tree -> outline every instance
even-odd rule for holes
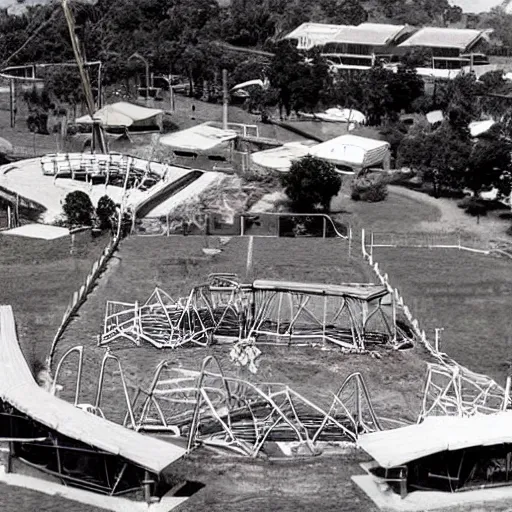
[[[74,191],[67,194],[64,201],[63,208],[67,221],[70,226],[76,225],[83,226],[87,226],[91,225],[94,212],[94,208],[88,195],[82,191]]]
[[[113,225],[113,221],[116,211],[116,206],[113,200],[109,196],[105,195],[99,199],[98,204],[96,210],[96,214],[98,218],[100,225],[100,229],[110,229]]]
[[[425,180],[432,183],[434,188],[434,196],[439,197],[442,186],[458,189],[462,189],[465,185],[466,174],[472,149],[471,142],[457,131],[445,126],[429,134],[423,134],[413,137],[405,137],[399,146],[398,155],[398,167],[409,167],[421,171]]]
[[[292,205],[297,212],[303,213],[312,212],[319,204],[324,211],[329,211],[331,198],[337,195],[340,190],[342,182],[340,175],[336,171],[334,166],[327,162],[311,156],[306,156],[297,161],[293,162],[289,172],[282,175],[281,182],[287,195],[291,201]]]
[[[497,187],[504,196],[510,194],[509,184],[502,178],[512,170],[511,157],[512,145],[510,141],[499,139],[490,139],[482,138],[477,141],[472,150],[465,176],[465,185],[473,191],[477,197],[481,190],[492,187]]]

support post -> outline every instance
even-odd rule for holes
[[[247,254],[246,267],[246,279],[249,280],[252,275],[253,261],[253,249],[254,237],[250,235],[248,242]]]
[[[325,240],[326,236],[326,220],[325,216],[321,217],[323,218],[323,237]]]
[[[10,102],[10,128],[14,128],[15,124],[14,107],[14,78],[9,81]]]
[[[510,398],[510,394],[511,384],[512,381],[511,376],[508,376],[506,380],[505,391],[504,400],[502,410],[506,410],[507,409]]]
[[[245,225],[243,213],[240,217],[240,236],[244,236],[245,232]]]
[[[222,73],[223,83],[223,129],[226,130],[228,129],[228,87],[227,70],[223,69]]]
[[[8,228],[11,228],[12,226],[12,216],[11,207],[9,203],[7,206],[7,224]]]
[[[436,352],[439,352],[440,346],[440,332],[444,330],[444,328],[435,328],[435,348]]]
[[[373,262],[373,252],[374,238],[374,234],[372,230],[370,238],[370,256]]]

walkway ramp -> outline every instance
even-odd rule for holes
[[[39,423],[72,439],[120,457],[133,464],[153,473],[159,474],[168,466],[185,455],[186,450],[180,446],[131,431],[119,425],[77,408],[71,404],[52,395],[37,385],[20,348],[17,338],[14,316],[11,306],[0,306],[0,377],[0,399]]]

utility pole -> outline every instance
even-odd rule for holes
[[[62,5],[67,23],[73,50],[80,75],[88,112],[93,122],[92,142],[91,149],[94,150],[96,146],[95,142],[97,141],[99,151],[106,154],[106,145],[103,132],[102,127],[94,122],[95,104],[88,73],[85,68],[79,42],[75,32],[75,24],[73,16],[68,4],[68,0],[61,0]]]
[[[227,70],[223,69],[222,73],[223,85],[223,129],[226,130],[228,129],[228,87]]]

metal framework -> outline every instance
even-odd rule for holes
[[[235,274],[211,274],[206,284],[194,287],[187,297],[176,300],[158,287],[143,304],[107,301],[103,332],[99,339],[99,345],[103,346],[121,339],[127,339],[139,346],[143,340],[159,348],[176,348],[187,345],[207,346],[213,343],[248,341],[258,344],[300,345],[333,344],[348,352],[365,352],[369,345],[384,344],[397,341],[397,335],[394,300],[384,287],[363,284],[321,285],[306,283],[267,281],[255,281],[251,284],[241,284]]]
[[[508,380],[506,390],[500,386],[493,380],[486,376],[472,372],[462,366],[452,365],[429,364],[425,381],[422,409],[418,421],[421,422],[426,416],[471,416],[477,413],[488,414],[504,410],[509,406],[510,400],[509,392],[510,384]]]
[[[150,389],[146,392],[139,390],[133,402],[133,413],[138,431],[166,433],[186,437],[189,451],[200,444],[221,450],[227,449],[243,455],[255,457],[273,442],[278,444],[284,454],[292,455],[302,450],[302,454],[320,454],[327,445],[354,443],[359,434],[382,429],[373,409],[368,391],[361,375],[357,373],[350,375],[335,394],[329,407],[322,408],[287,386],[274,383],[256,385],[244,380],[226,376],[213,355],[204,359],[200,372],[173,367],[169,361],[162,361],[156,370]],[[128,413],[124,424],[130,426]],[[208,369],[216,364],[216,371]]]

